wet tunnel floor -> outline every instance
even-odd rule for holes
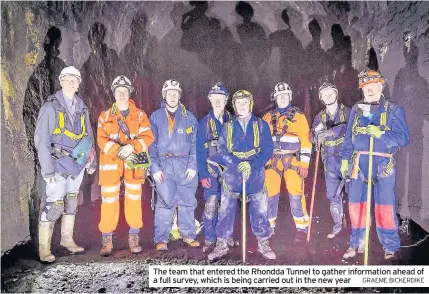
[[[196,264],[207,265],[206,254],[199,248],[187,248],[181,240],[169,242],[169,252],[157,252],[154,248],[153,239],[153,212],[150,208],[150,191],[146,188],[144,192],[143,209],[144,213],[143,218],[144,226],[140,234],[143,251],[135,256],[128,249],[128,229],[122,210],[118,228],[114,235],[114,253],[109,257],[100,257],[99,252],[101,241],[101,234],[98,229],[101,201],[86,202],[79,207],[76,223],[75,236],[76,243],[84,247],[86,253],[78,255],[70,255],[60,244],[60,221],[56,223],[52,244],[52,251],[58,260],[50,266],[39,263],[36,248],[30,244],[18,246],[2,258],[2,292],[50,292],[54,291],[93,292],[127,292],[150,291],[167,292],[167,289],[148,289],[148,264]],[[295,230],[289,208],[289,202],[284,190],[280,202],[276,232],[269,242],[277,255],[277,261],[266,261],[257,251],[257,242],[248,225],[248,258],[247,265],[363,265],[363,254],[346,261],[342,260],[342,256],[348,246],[351,225],[332,241],[325,237],[331,231],[332,223],[329,210],[329,203],[324,194],[323,179],[321,179],[314,208],[311,239],[309,244],[295,245],[293,241]],[[370,256],[370,265],[429,265],[429,238],[415,247],[402,248],[396,260],[386,262],[383,258],[383,251],[378,241],[375,230],[371,229]],[[427,234],[411,221],[410,223],[410,234],[401,234],[401,242],[403,246],[413,244]],[[226,256],[211,264],[222,265],[241,264],[241,246],[232,249]],[[237,211],[234,236],[239,242],[241,238],[241,212]],[[307,206],[311,199],[311,181],[306,181]],[[202,205],[199,206],[196,212],[197,219],[201,219]],[[297,292],[302,290],[291,288],[278,291]],[[203,244],[203,236],[201,232],[197,238]],[[357,292],[366,292],[370,288],[360,288]],[[228,292],[232,289],[222,289],[222,292]],[[310,291],[321,292],[315,289],[306,289]],[[387,292],[397,292],[394,288]],[[193,292],[192,288],[185,291]]]

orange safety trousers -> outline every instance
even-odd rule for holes
[[[130,228],[139,229],[143,226],[142,215],[142,202],[141,198],[142,194],[142,179],[134,179],[134,170],[129,169],[125,161],[121,160],[119,164],[123,164],[123,172],[125,193],[124,194],[124,210],[126,221]],[[120,210],[120,205],[119,198],[121,181],[120,180],[120,175],[116,169],[109,179],[110,183],[101,185],[101,194],[102,198],[101,211],[101,219],[99,224],[99,228],[102,233],[112,233],[116,228],[118,223]]]
[[[297,171],[299,163],[294,155],[291,159],[287,157],[282,160],[279,158],[276,163],[277,171],[272,167],[267,169],[265,175],[265,183],[268,193],[268,217],[271,225],[274,229],[277,217],[279,199],[282,177],[284,180],[289,194],[290,206],[296,227],[299,230],[307,230],[309,218],[307,213],[305,197],[303,195],[303,182]],[[290,167],[285,172],[283,161],[287,164],[290,163]],[[268,165],[273,165],[275,161],[274,156],[268,163]]]

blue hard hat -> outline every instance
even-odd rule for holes
[[[224,85],[220,82],[219,82],[214,86],[212,87],[208,95],[210,96],[212,94],[219,94],[224,95],[228,97],[229,95],[228,91],[227,90]]]

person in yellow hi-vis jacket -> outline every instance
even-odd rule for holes
[[[272,97],[276,104],[276,108],[265,114],[263,118],[269,125],[274,145],[274,154],[268,163],[266,173],[265,182],[268,192],[268,217],[274,232],[278,210],[279,197],[282,177],[284,178],[289,195],[291,212],[293,216],[297,231],[294,242],[300,242],[305,240],[309,221],[309,217],[307,213],[305,197],[303,195],[303,182],[308,174],[308,170],[311,154],[312,145],[309,139],[310,132],[309,125],[305,116],[299,109],[291,105],[292,96],[292,92],[288,84],[282,82],[276,85],[273,92]]]
[[[141,203],[142,189],[146,173],[145,169],[132,169],[128,163],[136,159],[136,155],[147,151],[154,140],[154,136],[151,130],[150,122],[145,112],[137,108],[134,103],[129,97],[133,90],[130,80],[124,76],[118,76],[113,82],[111,88],[116,101],[109,109],[101,113],[98,122],[97,140],[100,151],[99,182],[101,186],[102,203],[101,208],[101,219],[98,227],[102,233],[102,246],[100,254],[106,256],[110,255],[113,249],[112,235],[118,224],[120,208],[119,200],[121,177],[123,177],[125,186],[125,194],[124,207],[126,220],[129,226],[129,246],[131,252],[138,253],[142,250],[139,244],[139,232],[142,225],[142,207]]]

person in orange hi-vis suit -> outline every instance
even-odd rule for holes
[[[268,192],[268,217],[274,233],[275,224],[277,216],[280,190],[282,178],[284,178],[289,195],[290,205],[291,210],[297,231],[294,242],[298,243],[305,240],[309,222],[309,217],[307,213],[305,197],[303,195],[303,181],[307,177],[311,153],[312,145],[309,139],[310,132],[309,125],[305,116],[299,109],[291,105],[292,96],[292,92],[288,84],[284,83],[278,83],[275,88],[271,98],[275,101],[276,107],[271,111],[266,113],[263,118],[268,124],[270,128],[274,145],[274,154],[266,166],[266,173],[265,182]]]
[[[118,76],[113,82],[111,88],[116,101],[109,109],[101,113],[98,121],[97,142],[100,149],[99,184],[101,188],[102,201],[101,208],[101,219],[98,227],[102,233],[102,246],[100,254],[106,256],[110,255],[113,249],[112,235],[118,224],[120,207],[119,199],[121,179],[123,176],[125,188],[124,208],[126,220],[129,226],[129,246],[131,252],[138,253],[142,250],[139,244],[139,232],[143,224],[141,203],[142,185],[145,180],[146,170],[141,168],[131,169],[127,162],[136,158],[136,154],[146,152],[154,140],[154,136],[151,130],[150,122],[145,112],[136,107],[133,100],[129,99],[133,89],[130,80],[124,76]]]

